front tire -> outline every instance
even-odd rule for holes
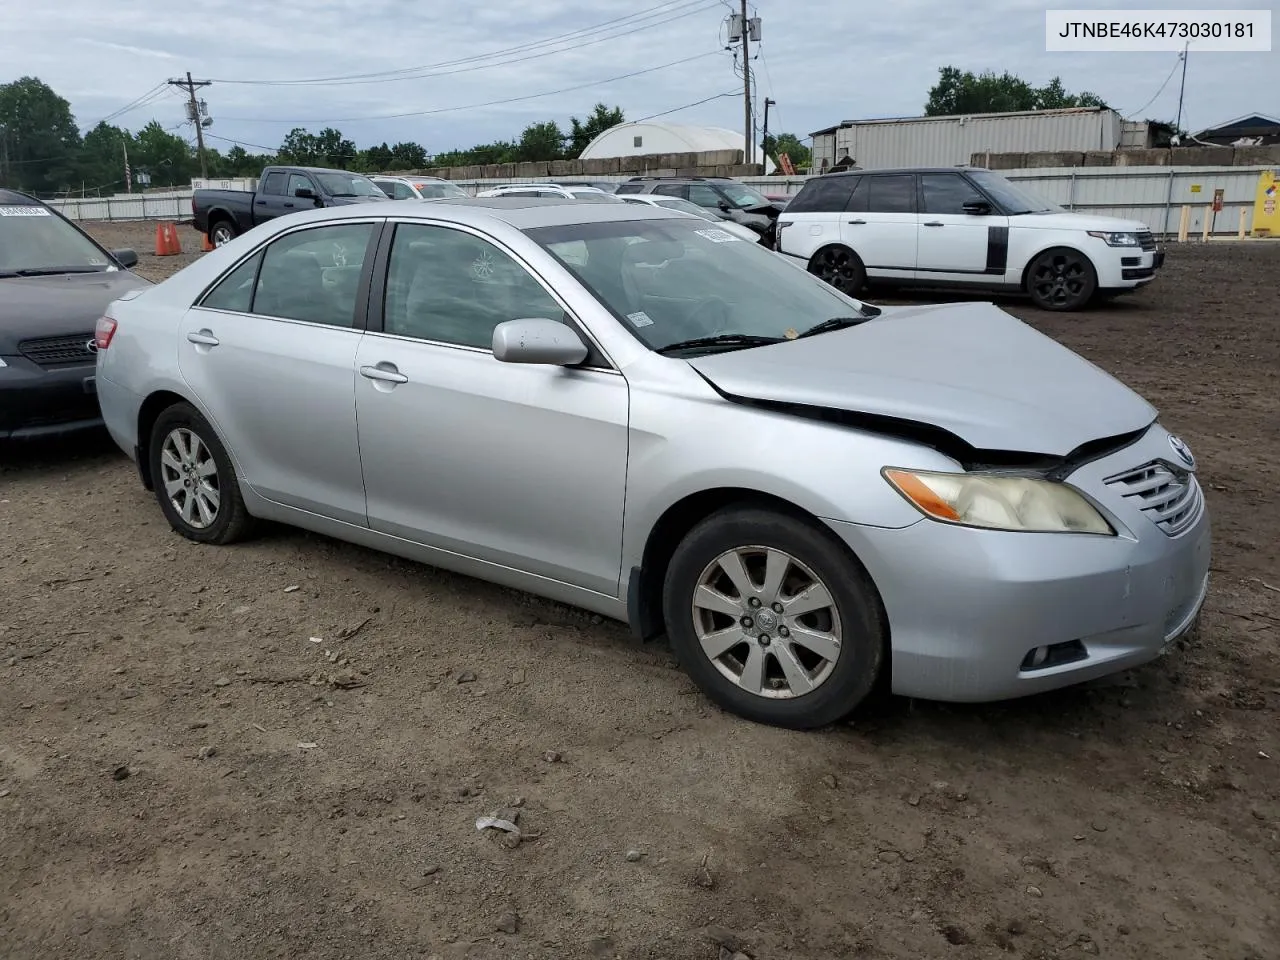
[[[1053,248],[1037,256],[1028,269],[1027,290],[1036,306],[1045,310],[1060,312],[1079,310],[1088,304],[1097,290],[1096,272],[1088,258],[1078,251],[1067,248]]]
[[[757,507],[736,507],[717,512],[697,525],[676,548],[664,581],[663,602],[668,635],[678,658],[700,689],[723,708],[756,722],[792,729],[813,729],[836,722],[856,708],[873,689],[882,666],[886,644],[884,618],[878,595],[866,571],[827,531],[782,513]]]
[[[866,272],[864,264],[855,252],[845,246],[831,246],[817,252],[810,261],[808,271],[847,296],[857,297],[866,285]]]
[[[230,458],[209,422],[191,405],[181,402],[163,411],[153,426],[149,448],[150,467],[155,493],[163,513],[175,531],[192,541],[209,544],[228,544],[244,538],[251,530],[253,522],[244,503]]]

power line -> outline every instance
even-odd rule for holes
[[[736,89],[728,92],[715,95],[687,104],[658,113],[641,118],[638,122],[643,122],[698,106],[719,99],[729,97],[736,97],[741,93]]]
[[[1171,70],[1154,95],[1141,107],[1126,115],[1124,119],[1131,119],[1138,114],[1146,110],[1160,95],[1166,87],[1172,78],[1183,58],[1183,54],[1180,52]]]
[[[224,117],[224,121],[302,125],[321,123],[342,123],[375,121],[437,115],[447,113],[509,104],[586,89],[651,73],[723,53],[719,49],[632,72],[554,90],[479,103],[386,115],[339,118],[281,119]]]
[[[656,7],[547,39],[534,41],[488,53],[434,63],[371,73],[293,80],[254,80],[228,79],[215,81],[221,83],[247,85],[298,86],[313,85],[349,85],[419,79],[431,76],[443,76],[517,63],[578,49],[663,25],[714,8],[718,3],[703,0],[668,0]],[[625,30],[553,50],[549,50],[522,57],[497,59],[573,40],[579,40],[601,31],[616,30],[625,25]],[[649,23],[642,23],[655,17],[664,17]],[[464,67],[457,70],[443,69],[450,67]]]

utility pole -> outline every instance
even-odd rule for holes
[[[762,135],[762,145],[763,155],[762,159],[767,166],[769,158],[769,110],[770,106],[776,106],[776,102],[770,98],[766,98],[764,102],[763,130]]]
[[[741,0],[742,48],[743,54],[744,102],[744,140],[745,152],[744,159],[747,164],[753,164],[755,160],[755,151],[751,93],[749,41],[750,43],[750,29],[748,19],[747,0]]]
[[[1183,64],[1177,116],[1175,123],[1175,135],[1181,137],[1181,118],[1183,110],[1183,102],[1185,90],[1187,59],[1189,47],[1189,43],[1184,46],[1182,57]]]
[[[186,79],[170,79],[168,84],[185,90],[188,94],[188,119],[193,122],[196,132],[198,155],[202,178],[208,178],[203,131],[203,122],[201,106],[196,99],[195,93],[196,89],[211,86],[211,81],[194,81],[190,72],[186,72]],[[204,112],[207,113],[207,107]]]

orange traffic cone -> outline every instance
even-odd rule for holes
[[[176,224],[163,222],[157,224],[156,232],[155,249],[155,256],[171,256],[181,254],[181,246],[177,235]]]
[[[169,248],[172,255],[178,255],[182,253],[181,245],[178,234],[176,223],[171,222],[167,224]]]
[[[201,252],[209,252],[216,249],[210,239],[209,235],[206,233],[202,235]]]

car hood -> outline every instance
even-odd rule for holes
[[[1132,390],[1093,364],[990,303],[973,303],[915,307],[884,307],[881,315],[856,327],[769,346],[698,357],[688,362],[718,390],[732,398],[789,404],[911,422],[947,431],[975,449],[1064,457],[1087,443],[1143,429],[1155,420],[1156,410]]]
[[[1061,213],[1023,214],[1010,219],[1018,226],[1039,229],[1072,230],[1089,230],[1111,232],[1142,232],[1151,230],[1146,224],[1140,221],[1110,217],[1062,212]]]
[[[112,301],[129,291],[152,286],[151,282],[129,271],[118,271],[21,278],[0,278],[0,354],[15,355],[18,341],[33,338],[77,335],[93,331],[97,320]]]

